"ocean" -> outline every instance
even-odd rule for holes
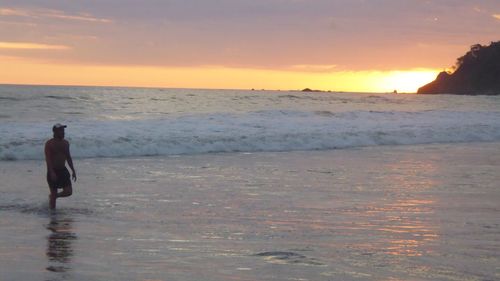
[[[500,96],[464,96],[444,95],[428,96],[409,94],[311,93],[307,92],[165,89],[84,87],[0,86],[0,160],[27,160],[43,158],[42,145],[52,135],[51,126],[57,122],[67,124],[67,137],[71,142],[74,156],[79,158],[183,155],[225,152],[265,152],[311,150],[324,150],[365,146],[496,141],[500,141]]]
[[[500,96],[469,96],[368,93],[132,88],[1,85],[0,90],[0,280],[364,280],[496,280],[500,279],[500,127]],[[66,131],[78,176],[73,196],[59,199],[57,212],[49,212],[43,146],[52,135],[51,128],[54,123],[68,124]]]

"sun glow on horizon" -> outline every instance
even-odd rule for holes
[[[399,71],[348,71],[326,72],[309,72],[301,71],[234,68],[218,66],[183,67],[115,66],[56,64],[13,57],[0,57],[0,83],[11,84],[66,85],[99,86],[118,86],[186,88],[230,89],[300,90],[306,88],[321,90],[356,92],[391,92],[395,89],[399,92],[415,92],[420,87],[434,79],[438,71],[430,69]]]
[[[395,90],[399,92],[413,93],[417,91],[419,87],[421,87],[426,84],[432,81],[437,77],[438,71],[432,70],[420,69],[422,70],[416,69],[418,70],[400,71],[394,71],[387,74],[381,81],[380,87],[391,87]]]

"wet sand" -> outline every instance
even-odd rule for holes
[[[60,199],[56,213],[48,213],[48,188],[44,181],[45,167],[42,161],[0,161],[0,280],[289,280],[500,280],[500,143],[484,143],[385,147],[327,151],[247,154],[238,153],[172,157],[88,159],[74,161],[80,175],[72,198]]]

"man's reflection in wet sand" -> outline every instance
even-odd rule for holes
[[[77,237],[72,228],[73,221],[71,218],[52,215],[49,223],[46,228],[52,232],[47,237],[47,248],[46,255],[50,264],[46,269],[53,272],[68,272],[71,268],[71,261],[74,254],[73,245],[73,241],[77,239]]]

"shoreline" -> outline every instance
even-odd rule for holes
[[[328,149],[310,149],[284,150],[254,151],[230,151],[195,153],[189,153],[157,155],[136,155],[114,156],[94,156],[90,157],[73,156],[73,160],[85,160],[108,159],[137,159],[172,158],[187,157],[220,156],[236,154],[246,155],[261,154],[276,154],[318,152],[323,152],[328,153],[334,151],[345,151],[365,149],[390,148],[404,147],[435,146],[458,145],[468,146],[493,145],[500,144],[500,141],[494,140],[487,140],[483,141],[468,142],[466,141],[448,142],[436,142],[409,144],[390,144],[364,145],[348,147],[339,147]],[[0,164],[3,162],[7,163],[27,161],[46,163],[44,159],[20,159],[10,156],[5,159],[0,160]],[[71,141],[71,137],[67,139]]]

